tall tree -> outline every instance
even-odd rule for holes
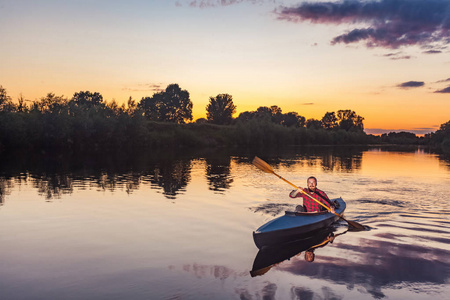
[[[207,114],[207,118],[208,122],[215,124],[221,125],[225,125],[230,124],[232,120],[232,116],[236,111],[236,107],[233,102],[231,95],[227,94],[220,94],[215,97],[210,97],[210,101],[206,108]]]
[[[335,112],[327,112],[322,118],[322,124],[325,129],[333,129],[337,127],[338,126],[337,119]]]
[[[180,88],[178,84],[171,84],[167,86],[166,90],[155,94],[151,97],[142,98],[138,106],[138,108],[142,109],[146,117],[153,120],[166,122],[183,123],[188,120],[192,120],[192,110],[193,104],[190,99],[189,92]]]
[[[354,111],[350,110],[339,110],[337,113],[337,121],[339,125],[339,128],[343,129],[347,131],[352,130],[358,130],[362,131],[364,128],[363,122],[364,118],[358,115]]]

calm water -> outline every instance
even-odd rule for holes
[[[235,153],[149,153],[124,156],[79,157],[16,155],[3,155],[0,159],[0,299],[9,299],[373,299],[448,299],[450,289],[450,159],[420,149],[356,148],[330,148],[289,149],[284,151]],[[318,187],[326,191],[330,197],[342,197],[347,203],[346,218],[371,227],[367,232],[346,232],[346,222],[341,222],[332,228],[336,236],[333,242],[316,249],[314,263],[305,261],[304,252],[296,253],[293,249],[285,261],[276,261],[275,256],[289,250],[281,249],[275,253],[259,253],[253,241],[252,232],[261,225],[297,205],[288,197],[291,187],[272,175],[261,172],[250,163],[254,155],[258,155],[272,165],[276,172],[291,181],[303,186],[308,176],[315,175],[318,179]],[[253,278],[250,273],[257,255],[276,264]]]

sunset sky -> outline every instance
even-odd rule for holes
[[[232,95],[238,113],[255,110],[260,106],[278,105],[284,113],[294,111],[307,118],[321,118],[326,112],[349,108],[364,117],[366,133],[405,130],[421,134],[437,130],[440,124],[450,121],[450,0],[309,1],[293,0],[65,0],[0,0],[0,83],[15,101],[21,94],[25,99],[36,100],[50,92],[68,97],[79,91],[100,92],[106,101],[126,102],[130,96],[137,100],[161,90],[171,83],[178,83],[182,89],[189,91],[193,106],[194,119],[205,116],[209,97],[224,93]]]

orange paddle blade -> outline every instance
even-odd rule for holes
[[[254,165],[261,170],[267,173],[274,173],[274,172],[271,166],[261,159],[259,157],[255,156],[252,162],[253,166]]]

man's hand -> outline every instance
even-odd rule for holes
[[[332,213],[336,213],[335,210],[334,206],[332,206],[330,210]]]

